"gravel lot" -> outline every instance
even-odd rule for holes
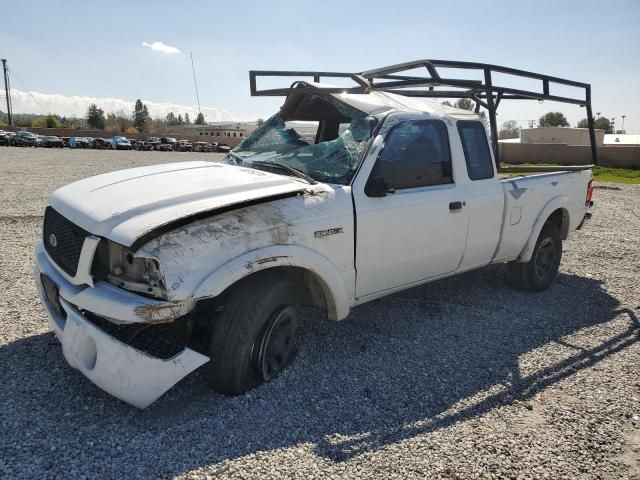
[[[112,170],[160,162],[220,157],[210,154],[13,149],[1,147],[0,152],[0,288],[0,477],[5,478],[451,478],[640,478],[640,216],[640,186],[610,186],[596,190],[594,219],[566,243],[560,278],[551,289],[538,295],[516,292],[505,283],[502,267],[491,267],[391,296],[355,309],[348,321],[337,323],[322,320],[313,312],[307,313],[297,361],[281,377],[241,397],[229,398],[210,392],[200,371],[184,380],[150,408],[142,412],[107,395],[66,364],[57,341],[49,329],[31,277],[33,247],[37,239],[47,196],[57,187],[83,177]]]

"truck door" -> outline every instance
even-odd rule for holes
[[[466,206],[470,220],[465,252],[460,268],[465,269],[475,268],[488,264],[492,259],[498,245],[503,218],[504,202],[504,195],[503,188],[494,168],[494,161],[489,146],[485,127],[480,121],[472,120],[459,120],[456,125],[463,152],[468,180],[468,193]]]
[[[356,245],[356,296],[360,298],[449,273],[457,270],[464,252],[469,217],[465,206],[464,189],[456,185],[453,171],[448,127],[442,120],[404,117],[387,119],[381,133],[384,142],[379,152],[372,152],[378,158],[367,158],[355,182],[353,191],[357,222]]]

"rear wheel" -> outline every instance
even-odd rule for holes
[[[530,262],[510,262],[508,265],[508,272],[511,283],[517,288],[528,291],[541,291],[547,289],[555,279],[558,271],[562,255],[562,239],[557,225],[551,222],[547,222],[543,227],[537,240]]]
[[[221,317],[214,320],[212,327],[210,349],[209,383],[213,389],[221,393],[232,395],[241,394],[273,378],[285,368],[295,357],[298,308],[299,303],[296,285],[285,276],[275,273],[263,273],[249,278],[238,285],[228,297]]]

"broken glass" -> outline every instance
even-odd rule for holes
[[[356,171],[360,157],[366,148],[376,121],[373,117],[368,117],[363,113],[344,106],[334,104],[337,110],[351,121],[342,123],[335,139],[313,144],[302,139],[301,135],[278,114],[274,115],[248,137],[228,155],[224,161],[251,167],[252,162],[270,162],[284,164],[300,171],[317,181],[338,184],[348,184]],[[261,168],[258,164],[254,168]]]

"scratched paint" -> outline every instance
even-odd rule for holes
[[[340,271],[353,270],[353,213],[349,187],[318,184],[310,187],[301,195],[241,208],[203,219],[162,235],[148,242],[137,254],[158,259],[164,272],[168,298],[174,300],[193,298],[193,293],[199,284],[226,263],[244,254],[275,246],[303,246],[332,260]],[[252,262],[244,266],[247,273],[275,262],[267,256],[259,262]],[[320,230],[327,231],[340,228],[343,234],[319,237],[314,233]]]

